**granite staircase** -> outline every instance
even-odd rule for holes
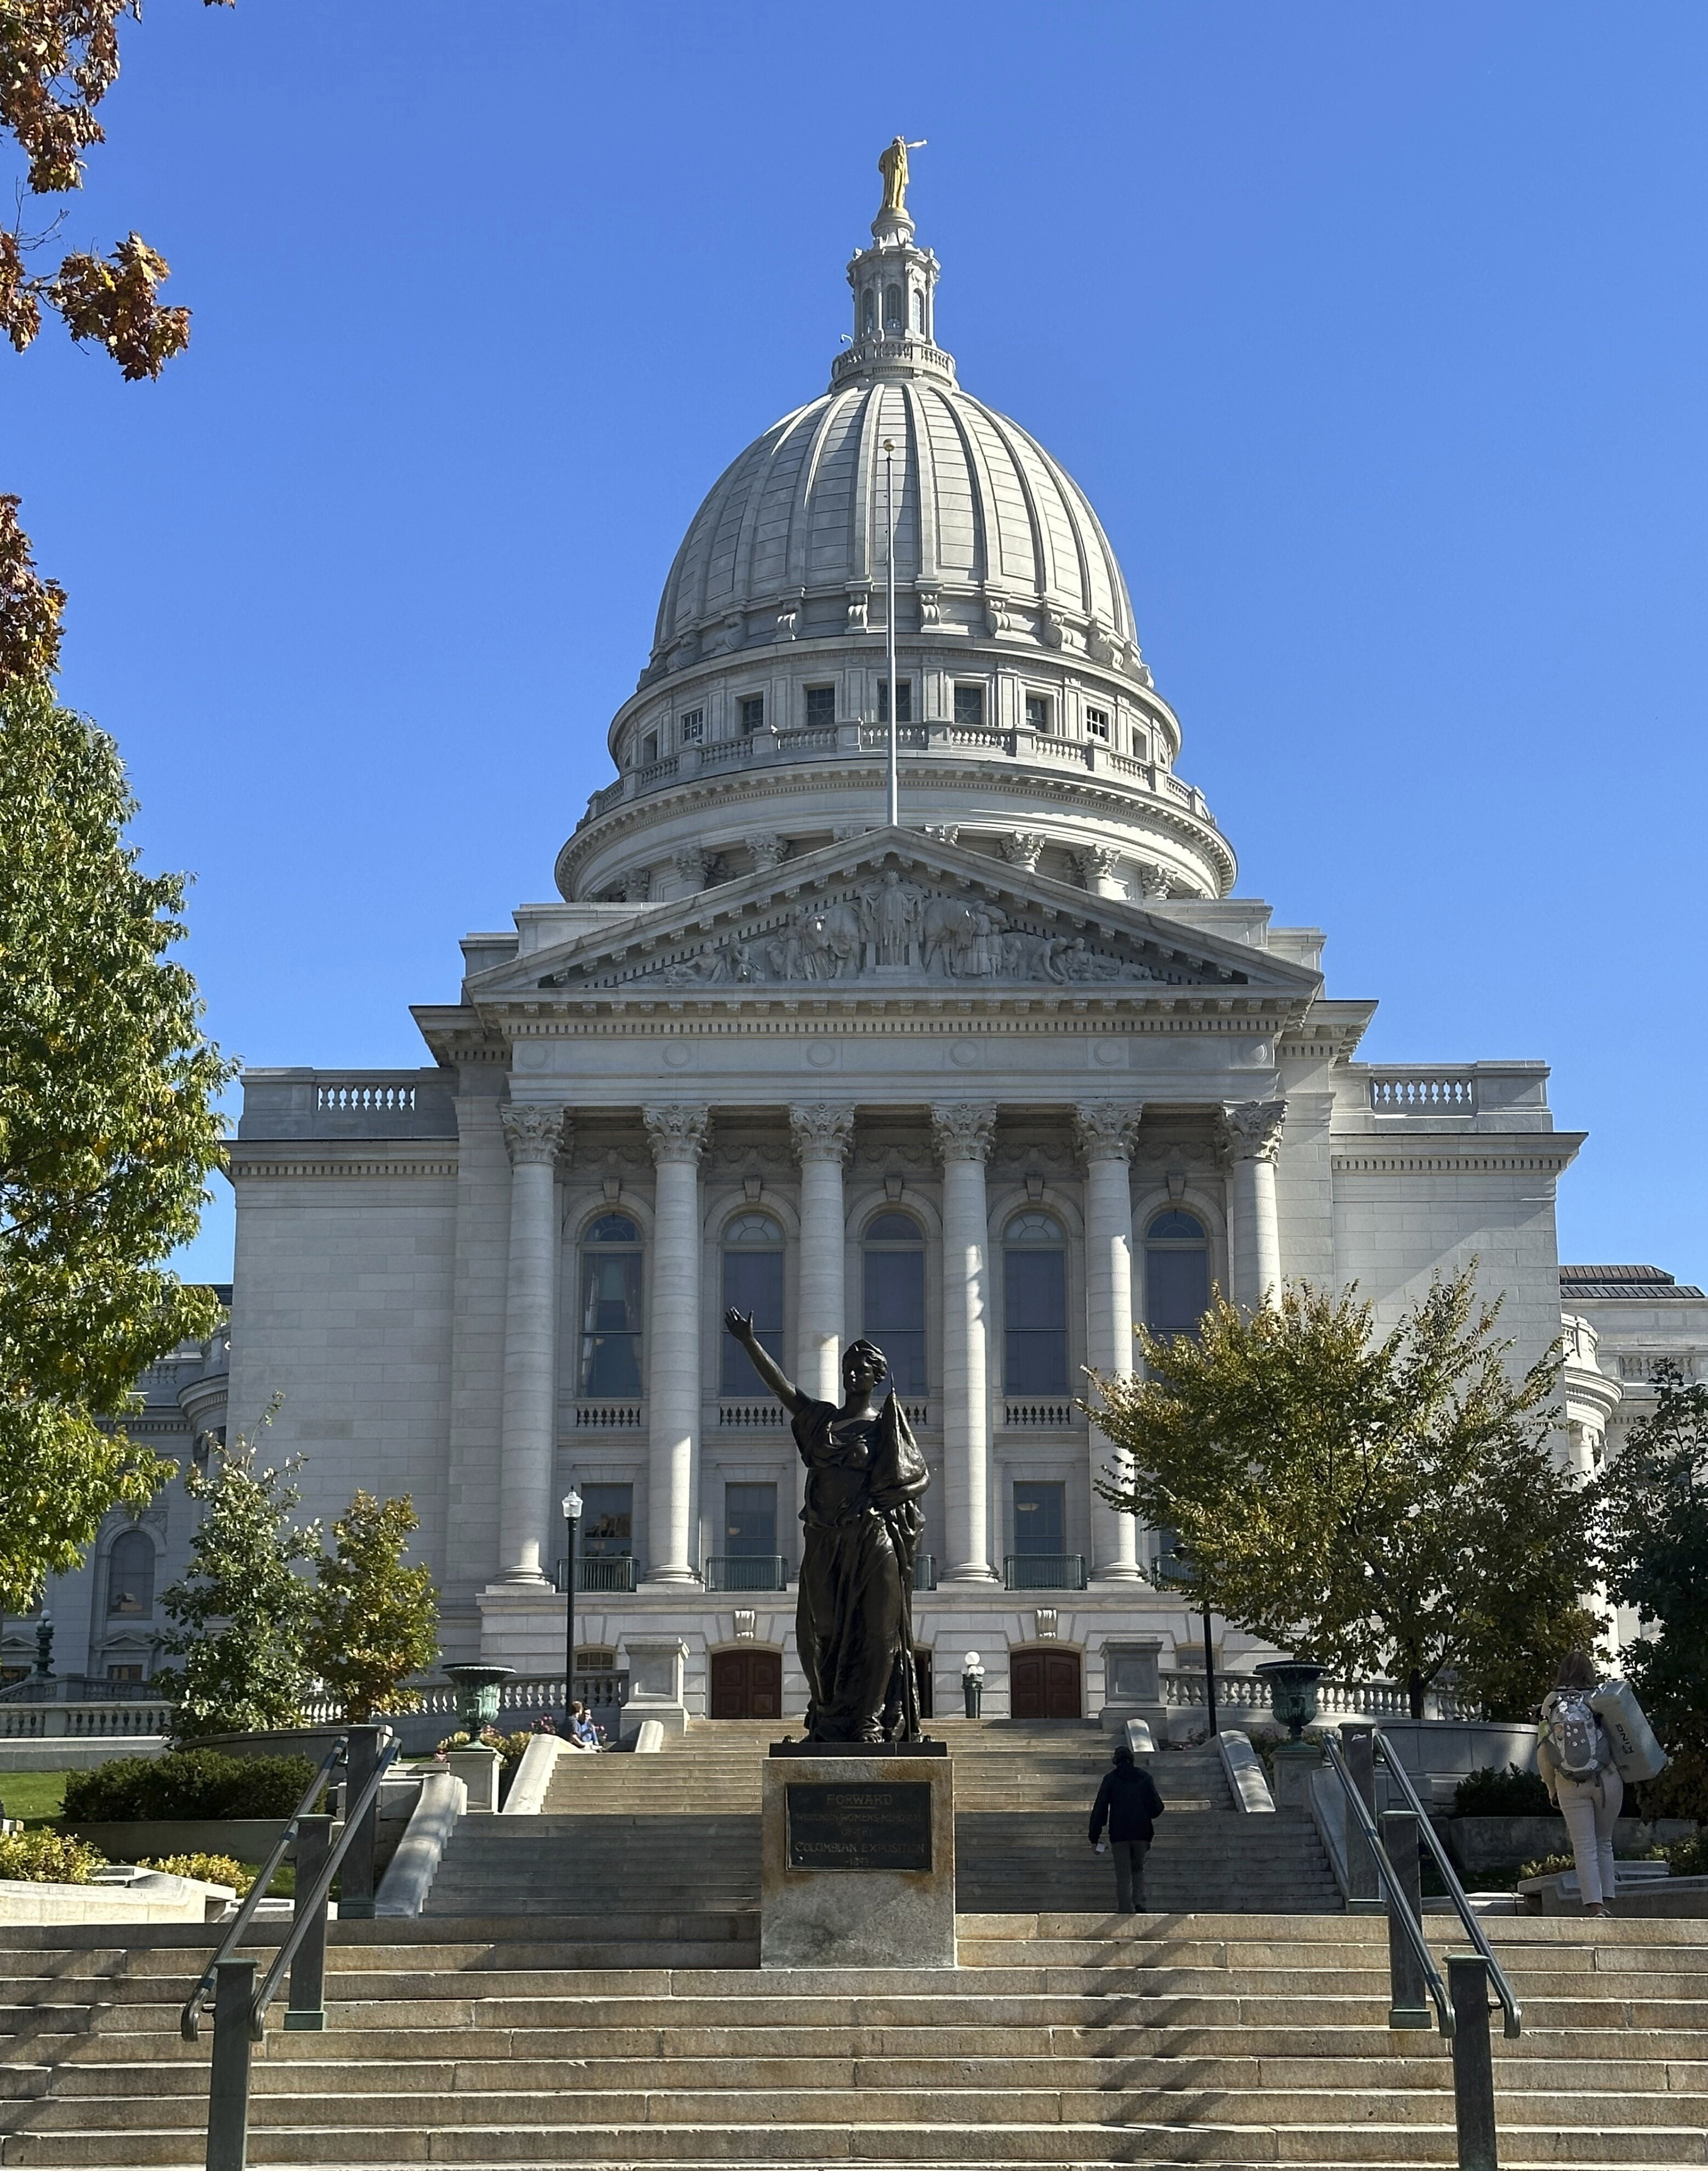
[[[537,1908],[567,1915],[651,1909],[688,1911],[756,1906],[759,1896],[760,1774],[769,1746],[785,1729],[774,1721],[701,1721],[659,1756],[561,1756],[543,1815],[465,1819],[448,1848],[427,1904],[432,1918]],[[959,1905],[967,1911],[1102,1911],[1112,1902],[1113,1867],[1087,1843],[1088,1809],[1109,1760],[1109,1738],[1090,1721],[931,1721],[927,1732],[946,1742],[954,1762]],[[1147,1900],[1161,1909],[1310,1912],[1339,1910],[1340,1895],[1313,1821],[1303,1814],[1238,1815],[1215,1751],[1158,1751],[1151,1766],[1167,1806],[1147,1868]]]
[[[739,2166],[1195,2166],[1205,2171],[1286,2163],[1297,2171],[1388,2171],[1455,2161],[1450,2061],[1438,2036],[1388,2032],[1384,1923],[1346,1916],[965,1915],[958,1970],[758,1970],[749,1918],[633,1917],[606,1938],[539,1922],[334,1925],[329,1957],[329,2033],[269,2035],[255,2063],[250,2162],[332,2170],[424,2164],[735,2171]],[[1631,2171],[1708,2162],[1708,1927],[1688,1922],[1512,1920],[1489,1926],[1525,2007],[1523,2040],[1493,2048],[1504,2167],[1616,2166]],[[125,1949],[101,1929],[0,1929],[0,2165],[117,2171],[201,2163],[209,2048],[178,2040],[177,2008],[208,1947],[205,1932],[154,1927]]]

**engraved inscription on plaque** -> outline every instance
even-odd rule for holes
[[[923,1784],[791,1782],[786,1787],[787,1865],[790,1870],[908,1871],[929,1872],[932,1868],[931,1788]]]

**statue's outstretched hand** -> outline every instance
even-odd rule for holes
[[[754,1337],[753,1320],[751,1313],[744,1313],[734,1307],[725,1311],[724,1322],[727,1331],[735,1338],[744,1344],[749,1343]]]

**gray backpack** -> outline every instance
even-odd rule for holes
[[[1589,1692],[1579,1690],[1556,1691],[1548,1724],[1548,1738],[1559,1773],[1577,1781],[1596,1777],[1602,1763],[1597,1716],[1588,1699]]]

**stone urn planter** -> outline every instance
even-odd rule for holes
[[[499,1707],[499,1691],[503,1683],[514,1677],[516,1669],[508,1665],[468,1663],[449,1665],[445,1671],[456,1689],[459,1728],[475,1739],[484,1726],[496,1723]]]
[[[1254,1669],[1255,1674],[1270,1685],[1273,1714],[1277,1726],[1286,1728],[1291,1741],[1299,1742],[1305,1729],[1318,1714],[1318,1687],[1325,1670],[1321,1664],[1290,1659],[1262,1663]]]

